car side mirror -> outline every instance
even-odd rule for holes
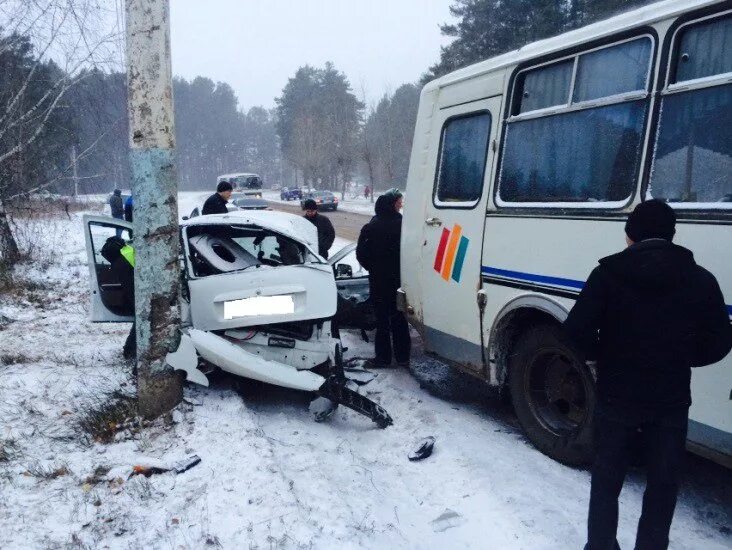
[[[189,216],[183,216],[182,219],[183,220],[185,221],[189,219]]]
[[[336,264],[336,271],[335,275],[337,279],[349,278],[353,278],[353,270],[351,265],[345,264]]]

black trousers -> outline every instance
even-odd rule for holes
[[[375,350],[375,360],[380,363],[390,364],[392,359],[392,350],[395,360],[399,363],[405,363],[409,361],[411,345],[408,323],[403,313],[398,311],[396,305],[396,292],[385,295],[380,293],[372,296],[375,311],[376,321]]]
[[[123,347],[123,355],[125,358],[132,359],[136,358],[136,323],[133,321],[131,329],[126,339],[125,343]]]
[[[595,437],[596,457],[592,472],[591,492],[588,521],[588,543],[585,550],[611,550],[619,548],[616,538],[618,519],[618,497],[622,488],[631,457],[634,442],[640,437],[647,470],[647,481],[636,539],[635,550],[650,550],[667,549],[669,541],[668,536],[675,508],[684,459],[688,419],[688,406],[657,410],[623,407],[603,403],[598,405],[595,417]]]

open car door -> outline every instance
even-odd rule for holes
[[[90,314],[92,322],[132,322],[134,318],[134,309],[125,306],[123,298],[121,281],[117,280],[112,271],[111,265],[101,254],[101,250],[108,238],[118,236],[129,242],[132,237],[132,224],[121,220],[101,215],[84,215],[83,220],[89,273],[90,289]]]
[[[351,243],[340,250],[329,259],[334,271],[338,293],[338,301],[337,310],[334,321],[339,328],[373,330],[376,326],[374,309],[370,299],[370,293],[368,277],[368,272],[358,261],[356,257],[356,243]]]

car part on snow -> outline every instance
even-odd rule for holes
[[[201,462],[201,458],[196,455],[192,455],[186,459],[175,463],[172,469],[176,474],[180,474],[192,468],[197,465]]]
[[[389,414],[379,405],[362,395],[344,385],[342,381],[336,374],[328,378],[318,391],[318,394],[368,417],[383,429],[394,423]]]
[[[347,378],[352,381],[359,386],[362,386],[367,384],[374,380],[378,375],[378,374],[368,371],[364,369],[346,369],[347,374]]]
[[[408,457],[410,461],[417,461],[429,457],[432,453],[435,441],[437,440],[433,436],[429,436],[420,441],[418,448],[414,451],[410,453]]]
[[[166,357],[166,362],[176,370],[181,370],[185,372],[188,380],[195,383],[208,387],[209,383],[207,378],[198,368],[198,356],[194,345],[189,335],[183,334],[178,349],[174,352],[168,353]]]
[[[330,418],[337,409],[338,403],[331,400],[325,397],[318,396],[309,404],[309,411],[316,422],[322,422]]]
[[[146,477],[150,477],[151,475],[165,473],[171,471],[180,474],[192,468],[201,462],[201,458],[195,454],[185,459],[177,462],[170,467],[166,467],[155,465],[135,465],[132,471],[128,477],[128,479],[136,475],[143,475]]]

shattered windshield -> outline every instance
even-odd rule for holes
[[[231,273],[264,266],[274,267],[306,264],[320,261],[304,245],[282,234],[254,225],[203,225],[188,227],[186,231],[189,247],[189,261],[195,276],[200,277],[225,273]]]

